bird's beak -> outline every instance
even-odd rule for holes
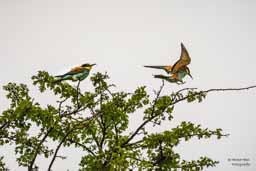
[[[90,65],[92,66],[97,65],[95,63],[93,64]]]
[[[190,75],[190,70],[187,66],[186,72],[187,70],[187,74],[191,77],[192,80],[193,78],[191,74]]]
[[[189,72],[188,74],[191,78],[192,79],[194,78],[192,76]]]

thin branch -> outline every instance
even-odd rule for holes
[[[161,122],[157,121],[159,122],[152,120],[149,122],[153,123],[153,126],[157,125],[161,125]]]
[[[115,139],[117,146],[119,142],[119,137],[118,133],[117,124],[114,124],[115,130]]]
[[[0,139],[7,139],[11,141],[16,142],[17,140],[15,136],[4,136],[0,137]]]
[[[65,100],[59,101],[59,106],[58,111],[60,117],[61,115],[61,111],[62,105],[67,99],[68,101],[68,96],[67,98],[63,99]]]
[[[50,127],[43,138],[42,139],[38,145],[35,151],[34,157],[33,158],[28,168],[28,171],[32,171],[33,170],[33,166],[39,152],[41,146],[48,136],[49,134],[53,129],[53,127]],[[82,108],[80,107],[79,100],[79,94],[82,95],[79,90],[80,82],[80,81],[79,79],[77,86],[77,109],[69,113],[62,115],[61,114],[61,118],[69,116],[84,110],[88,107],[86,106]],[[59,107],[59,111],[58,111],[60,115],[61,110],[61,107],[62,103],[63,103],[68,99],[64,99],[64,100],[60,102]],[[54,161],[56,157],[57,153],[56,151],[56,154],[53,160]],[[96,115],[92,117],[91,118],[92,119],[96,117]],[[61,146],[62,144],[63,143],[59,144]],[[90,118],[88,119],[89,121],[90,119]],[[60,148],[59,146],[58,150]]]
[[[73,132],[74,129],[72,129],[68,132],[67,133],[63,138],[62,140],[57,147],[55,151],[54,155],[48,168],[48,171],[51,171],[51,168],[57,156],[57,154],[60,148],[66,139],[69,135],[69,134]]]
[[[126,157],[140,162],[145,162],[153,165],[154,163],[153,162],[142,159],[134,157],[135,156],[128,156]]]
[[[43,138],[42,139],[38,145],[35,151],[34,157],[33,158],[28,168],[28,171],[32,171],[33,170],[33,166],[39,152],[41,146],[44,142],[48,136],[51,131],[52,131],[54,127],[50,127]],[[83,108],[78,108],[75,110],[71,112],[64,115],[61,115],[61,119],[62,117],[66,117],[68,116],[84,110],[88,107],[87,106]],[[63,100],[62,104],[64,102]]]
[[[162,142],[163,141],[159,140],[159,152],[160,154],[159,159],[158,157],[154,163],[154,165],[159,165],[159,170],[161,171],[162,169],[162,163],[165,159],[165,157],[163,153]]]
[[[103,124],[102,115],[100,116],[101,120],[101,122],[97,117],[96,120],[99,125],[99,126],[101,129],[103,133],[102,138],[103,139],[99,142],[95,136],[93,135],[92,134],[94,141],[95,139],[96,144],[100,150],[102,149],[102,145],[105,138],[105,132],[104,134],[105,130],[105,125]],[[90,108],[91,111],[94,116],[96,113],[93,109],[94,108]]]
[[[256,88],[256,85],[252,86],[251,86],[240,88],[232,88],[218,89],[209,89],[205,91],[202,92],[206,93],[216,91],[236,91],[247,90],[251,89]]]
[[[45,135],[41,140],[39,144],[37,145],[32,161],[31,160],[30,164],[28,168],[28,171],[33,171],[33,166],[39,152],[41,146],[48,136],[49,134],[53,129],[53,127],[52,127],[48,129]]]
[[[61,115],[61,117],[65,117],[75,114],[84,110],[89,106],[86,106],[82,108],[81,107],[76,109],[75,110],[65,114]]]
[[[139,147],[142,147],[141,142],[142,144],[144,140],[142,139],[135,142],[124,145],[127,147],[139,145]],[[191,135],[187,135],[190,136],[198,136],[202,134],[189,134]],[[221,136],[228,136],[231,134],[221,134]],[[180,138],[185,138],[183,137],[179,136],[181,137],[177,137]],[[216,135],[218,134],[213,134]]]
[[[77,101],[77,108],[80,108],[79,99],[79,91],[80,93],[79,89],[80,83],[82,81],[78,80],[77,89],[77,95],[76,99]]]
[[[63,160],[67,158],[66,156],[61,156],[57,155],[56,158],[59,158]]]
[[[92,136],[97,146],[100,148],[100,144],[98,140],[97,139],[97,138],[93,133]]]
[[[202,93],[216,92],[221,91],[238,91],[247,90],[251,89],[256,88],[256,86],[248,86],[250,87],[237,88],[233,88],[217,89],[210,89],[202,91],[196,92],[192,95],[193,96],[200,95]],[[191,97],[191,95],[188,95],[171,103],[170,105],[173,105],[180,102],[185,100],[190,97]]]
[[[39,152],[41,146],[44,142],[50,133],[54,128],[55,127],[50,127],[47,131],[45,135],[40,142],[36,148],[34,156],[31,162],[30,163],[29,168],[28,166],[28,171],[32,171],[33,170],[33,166]],[[80,109],[76,109],[76,110],[70,113],[67,113],[70,115],[74,113],[76,113],[83,110],[87,108],[87,107]],[[67,114],[65,115],[61,115],[61,117],[64,117],[69,116]]]
[[[97,120],[99,124],[100,128],[101,126],[102,136],[102,140],[101,138],[100,142],[97,142],[97,139],[95,139],[96,143],[100,143],[99,144],[98,147],[100,151],[102,151],[104,142],[105,140],[107,127],[105,123],[103,115],[100,116],[100,121]],[[102,111],[102,103],[103,101],[102,96],[104,92],[104,91],[101,90],[100,95],[100,111]],[[113,99],[113,94],[111,92],[108,88],[108,87],[104,90],[107,91],[112,97]]]
[[[129,143],[125,145],[126,147],[133,146],[137,145],[143,142],[145,140],[141,139],[143,140],[139,140],[135,142],[131,143]]]
[[[9,125],[8,121],[7,123],[6,121],[2,126],[1,124],[0,130],[5,128],[5,127]]]
[[[102,131],[103,133],[100,146],[101,149],[99,150],[102,150],[102,147],[105,139],[106,133],[106,129],[109,127],[105,125],[107,124],[105,124],[103,116],[99,117],[101,118],[101,122],[103,126],[102,129],[103,127]],[[107,158],[103,164],[103,169],[101,170],[106,170],[109,164],[109,162],[113,156],[112,157],[113,153],[110,153],[110,154]],[[106,89],[107,91],[112,97],[113,98],[114,96],[108,88],[109,88],[109,87]],[[102,107],[102,102],[100,104],[100,111]],[[102,92],[100,98],[102,100]],[[115,140],[118,142],[118,139]],[[116,129],[116,124],[115,127]]]
[[[83,148],[94,156],[96,156],[94,152],[87,147],[85,145],[73,140],[74,139],[66,139],[72,143],[74,143],[74,144]]]
[[[79,108],[77,108],[72,111],[68,113],[62,114],[61,117],[65,117],[75,114],[84,110],[88,108],[88,105],[87,105],[83,107],[79,106]],[[99,100],[94,103],[96,104],[100,102],[101,101]]]
[[[233,88],[217,89],[209,89],[207,90],[194,93],[193,96],[194,96],[198,95],[202,93],[206,93],[218,91],[236,91],[247,90],[251,89],[256,88],[256,84],[255,86],[251,86],[240,88]],[[153,116],[144,121],[136,130],[132,135],[132,136],[129,137],[127,141],[122,144],[122,147],[126,146],[133,138],[139,131],[141,129],[148,123],[158,116],[159,115],[154,115],[156,116]],[[188,95],[184,97],[175,101],[170,103],[169,106],[170,106],[185,100],[191,96],[192,95]],[[157,96],[154,102],[153,108],[152,110],[152,114],[154,113],[154,109],[155,103],[158,98],[158,96]],[[183,91],[185,90],[192,89],[190,88],[187,88],[183,89],[179,90],[179,91]],[[159,91],[157,92],[161,92],[162,86],[164,85],[162,85]],[[191,88],[193,89],[195,89],[195,88]],[[160,96],[160,93],[159,94]]]
[[[48,168],[48,171],[50,171],[53,164],[57,156],[59,150],[62,145],[65,141],[66,139],[71,133],[77,129],[80,129],[81,123],[78,123],[74,128],[69,131],[68,131],[59,144],[56,149],[54,155]],[[97,115],[94,115],[90,117],[85,119],[84,122],[87,122],[86,125],[83,126],[88,127],[90,123],[90,121],[91,121],[95,118],[101,115],[99,114],[95,114]]]
[[[205,134],[201,135],[203,134],[193,133],[192,134],[188,134],[187,136],[192,137],[199,136],[203,136],[201,137],[207,136]],[[220,136],[222,137],[226,137],[230,135],[231,134],[222,134]],[[218,134],[214,132],[213,131],[211,135],[215,135],[218,136]],[[184,138],[186,137],[179,135],[181,136],[178,136],[179,139]]]
[[[147,123],[153,119],[152,117],[149,119],[144,121],[135,131],[127,140],[128,141],[126,141],[120,146],[123,147],[131,141],[137,134]],[[159,98],[161,93],[164,86],[164,81],[162,81],[162,85],[161,85],[159,90],[156,95],[156,99],[155,97],[153,105],[152,107],[152,111],[151,114],[153,115],[155,111],[155,107],[156,103]]]
[[[172,102],[173,101],[177,100],[177,98],[182,98],[183,97],[183,93],[182,95],[181,92],[191,90],[195,90],[198,88],[184,88],[179,90],[173,94],[175,96],[172,98]]]
[[[108,128],[105,127],[105,123],[102,122],[103,126],[102,131],[102,138],[99,144],[100,145],[99,148],[100,146],[100,150],[101,152],[103,148],[103,144],[105,140],[106,134],[106,129]]]
[[[182,92],[183,91],[192,90],[196,90],[198,88],[184,88],[179,90],[174,94],[178,94]]]

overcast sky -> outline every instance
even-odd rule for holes
[[[92,0],[0,0],[0,56],[1,60],[0,85],[2,86],[9,82],[25,83],[31,86],[30,77],[40,70],[45,70],[52,74],[59,74],[66,71],[71,67],[84,63],[98,63],[91,73],[107,71],[111,78],[111,81],[117,85],[119,90],[133,91],[138,85],[146,85],[149,92],[159,87],[162,81],[152,78],[152,74],[164,72],[141,67],[145,65],[155,65],[172,64],[180,57],[180,42],[183,42],[190,54],[192,61],[189,66],[194,79],[186,78],[186,84],[179,86],[172,84],[165,84],[164,93],[186,87],[198,87],[202,89],[217,88],[243,87],[256,84],[255,73],[256,54],[255,50],[256,46],[256,1],[248,0],[219,0],[213,1],[197,0],[193,1],[177,0],[110,0],[106,1]],[[209,94],[205,101],[199,104],[191,104],[183,103],[176,106],[174,116],[174,125],[184,120],[194,122],[210,128],[221,128],[227,133],[231,133],[230,137],[220,140],[212,139],[205,141],[194,140],[180,145],[177,150],[182,154],[185,159],[194,159],[205,155],[220,161],[219,167],[205,170],[214,171],[256,171],[256,152],[255,148],[256,142],[255,131],[256,111],[255,107],[256,95],[256,89],[242,92],[221,92]],[[68,152],[60,151],[68,156],[67,161],[59,161],[55,163],[53,169],[58,170],[70,169],[71,171],[76,170],[79,159],[77,150],[69,150]],[[233,167],[227,158],[249,158],[251,167]],[[1,88],[0,93],[0,112],[8,108],[8,103]],[[10,170],[20,170],[14,163],[13,156],[9,155],[5,158]],[[46,97],[42,98],[33,88],[31,94],[45,103],[50,102]],[[81,83],[81,87],[85,90],[91,90],[90,81],[86,80]],[[158,131],[170,128],[170,124],[164,124]],[[48,165],[50,161],[40,160],[40,164]],[[7,150],[0,149],[0,153],[7,154]],[[134,127],[139,124],[134,117]]]

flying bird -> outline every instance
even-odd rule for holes
[[[144,66],[144,67],[157,69],[161,69],[167,72],[168,76],[162,75],[154,75],[155,78],[159,78],[164,79],[170,82],[178,83],[179,82],[184,83],[182,79],[187,75],[188,75],[192,78],[193,78],[190,73],[190,69],[186,66],[189,65],[191,61],[191,59],[187,50],[183,44],[182,42],[181,44],[181,54],[179,60],[174,63],[174,65],[170,65],[154,66]]]
[[[53,82],[59,82],[64,80],[81,81],[88,77],[88,76],[90,72],[90,71],[94,65],[95,65],[97,64],[93,64],[85,63],[87,64],[83,64],[83,65],[72,68],[70,71],[62,75],[59,75],[55,76],[55,81]]]
[[[191,59],[187,50],[183,44],[182,42],[181,45],[181,53],[180,58],[173,66],[171,72],[172,74],[176,73],[181,69],[184,67],[188,67],[186,66],[189,65],[191,61]]]
[[[181,67],[183,68],[179,69],[179,71],[173,74],[167,75],[161,75],[163,74],[158,75],[154,75],[154,78],[159,78],[167,81],[173,83],[182,84],[186,83],[183,80],[183,78],[187,75],[189,75],[192,79],[192,76],[191,76],[189,68],[185,66],[186,67]]]

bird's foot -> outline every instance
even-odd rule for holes
[[[176,83],[179,85],[185,84],[187,82],[180,80],[179,79]]]

